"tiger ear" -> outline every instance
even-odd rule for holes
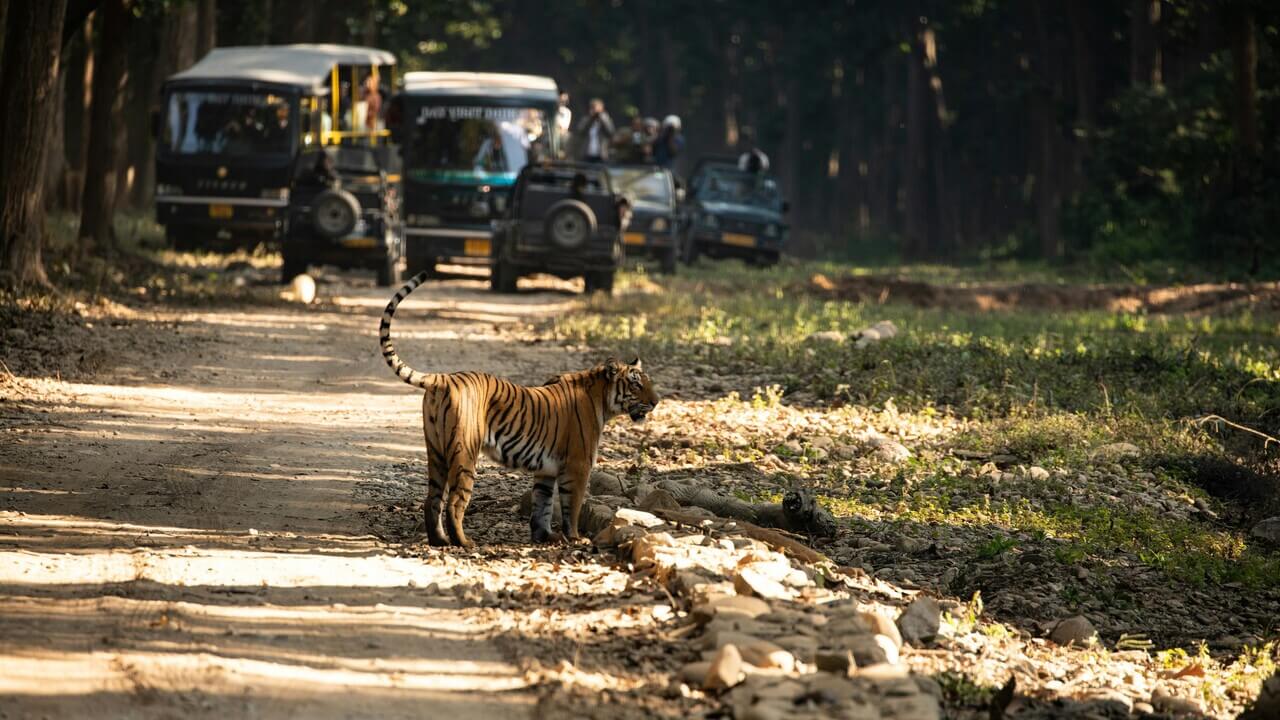
[[[609,358],[603,365],[606,378],[611,381],[615,379],[619,373],[620,365],[617,360],[613,358]]]
[[[642,365],[641,360],[637,355],[629,364],[637,370],[642,370]]]

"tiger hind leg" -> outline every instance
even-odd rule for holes
[[[445,508],[446,520],[446,527],[453,544],[465,548],[471,548],[475,544],[466,536],[463,525],[466,510],[472,496],[475,478],[475,459],[473,455],[468,461],[458,457],[450,468],[447,503]]]
[[[535,482],[532,492],[532,510],[530,519],[531,541],[536,544],[550,543],[556,539],[551,527],[554,507],[552,498],[555,488],[555,480],[551,478],[538,478]]]
[[[448,491],[448,469],[444,463],[443,456],[433,451],[429,453],[427,495],[424,504],[424,518],[429,544],[433,546],[446,546],[450,544],[442,522]]]

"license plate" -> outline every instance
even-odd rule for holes
[[[628,232],[624,234],[624,244],[642,246],[646,244],[646,237],[644,233],[632,232]]]
[[[464,254],[468,256],[486,256],[490,255],[491,245],[489,238],[466,238],[464,241]]]
[[[754,236],[735,233],[723,233],[721,238],[723,243],[741,247],[755,247],[757,244],[757,240]]]
[[[216,219],[229,219],[233,217],[234,210],[232,205],[226,204],[211,204],[209,207],[209,217]]]
[[[372,237],[348,237],[340,241],[343,246],[350,248],[356,248],[365,249],[375,247],[377,243],[376,239]]]

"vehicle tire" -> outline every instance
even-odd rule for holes
[[[317,233],[324,237],[332,239],[344,236],[351,233],[361,215],[360,203],[351,193],[339,188],[330,188],[323,191],[312,200],[311,221]]]
[[[490,280],[491,290],[496,293],[513,294],[517,292],[518,278],[518,270],[512,265],[505,261],[499,260],[492,266]]]
[[[660,259],[660,270],[663,274],[672,275],[676,273],[679,259],[679,247],[674,241],[671,246],[663,249]]]
[[[309,266],[309,260],[301,255],[295,250],[291,250],[286,246],[282,252],[283,260],[281,278],[281,284],[287,285],[297,276],[306,272]]]
[[[581,201],[566,198],[554,204],[548,209],[544,226],[545,235],[552,244],[561,249],[576,249],[585,245],[595,233],[597,229],[597,219],[591,208]]]
[[[393,253],[388,253],[386,257],[382,260],[376,268],[376,285],[379,287],[389,287],[394,285],[398,285],[401,281],[401,275],[398,258]]]
[[[584,277],[585,293],[590,294],[596,292],[602,292],[608,295],[612,295],[615,275],[615,271],[610,270],[606,271],[595,271],[586,273]]]
[[[184,252],[192,251],[197,249],[198,242],[196,238],[197,233],[190,229],[186,230],[172,226],[166,226],[165,230],[166,244],[170,247],[177,251]]]
[[[699,254],[696,242],[692,239],[687,239],[684,245],[683,252],[683,261],[685,264],[692,265],[697,261]]]
[[[754,263],[757,267],[766,268],[776,265],[779,261],[780,254],[775,252],[771,252],[767,253],[763,253],[757,256]]]

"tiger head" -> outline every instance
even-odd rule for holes
[[[643,371],[639,357],[628,363],[623,363],[611,358],[604,365],[604,373],[611,386],[607,396],[609,405],[606,409],[611,416],[624,412],[635,422],[642,422],[656,405],[660,399],[653,387],[650,377]]]

